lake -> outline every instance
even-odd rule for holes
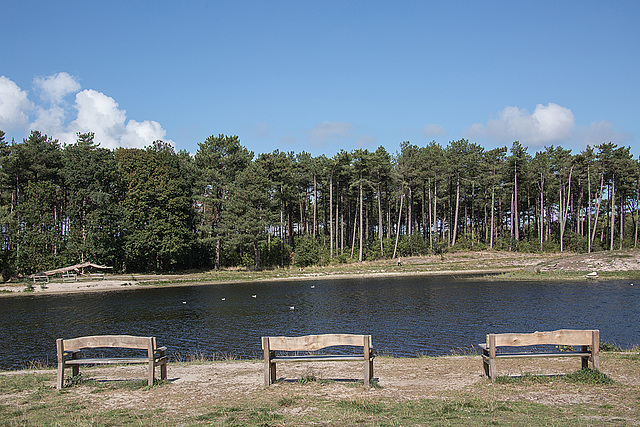
[[[97,334],[123,334],[157,336],[159,345],[168,347],[169,354],[186,356],[196,354],[237,357],[261,357],[260,337],[268,335],[299,335],[329,333],[371,334],[377,353],[399,356],[440,355],[466,351],[484,340],[487,333],[526,332],[560,329],[601,329],[601,340],[629,348],[640,343],[640,284],[632,285],[630,281],[582,281],[565,283],[525,281],[511,282],[437,276],[410,276],[254,283],[154,288],[77,294],[27,295],[0,298],[0,369],[22,368],[30,361],[56,363],[55,339]]]

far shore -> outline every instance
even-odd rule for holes
[[[0,296],[98,292],[147,288],[222,284],[296,280],[315,280],[391,276],[428,275],[444,275],[460,277],[489,277],[493,280],[557,280],[640,279],[640,251],[601,252],[589,254],[527,254],[492,251],[460,252],[436,256],[411,257],[389,260],[303,268],[290,267],[257,271],[241,269],[225,269],[202,272],[190,272],[178,274],[106,274],[104,280],[84,279],[63,282],[60,277],[52,277],[48,283],[24,281],[0,285]]]

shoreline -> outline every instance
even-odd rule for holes
[[[588,273],[594,272],[602,274],[595,279],[640,280],[640,251],[629,250],[620,252],[602,252],[587,254],[535,254],[507,253],[495,251],[469,252],[460,252],[437,256],[408,257],[398,260],[387,260],[300,269],[290,268],[256,271],[235,269],[177,274],[156,274],[120,275],[107,276],[104,280],[83,280],[72,282],[63,282],[59,277],[47,283],[20,283],[0,285],[0,297],[118,291],[134,289],[252,283],[257,282],[329,280],[353,278],[427,276],[449,276],[465,278],[474,277],[495,276],[493,280],[583,280]],[[31,285],[32,291],[25,291]]]
[[[37,284],[30,284],[34,287],[32,291],[25,291],[26,284],[0,286],[0,297],[35,295],[77,294],[81,293],[119,291],[194,286],[201,286],[254,283],[258,282],[297,281],[336,280],[354,278],[427,276],[463,276],[467,278],[474,276],[498,275],[503,273],[516,271],[516,269],[505,270],[501,269],[488,269],[486,270],[466,270],[462,271],[448,270],[415,272],[417,271],[397,272],[360,273],[350,273],[281,277],[273,277],[250,279],[218,280],[205,279],[201,280],[194,279],[181,282],[172,280],[164,277],[158,280],[166,283],[146,284],[144,280],[133,282],[122,279],[87,280],[83,281],[69,282],[49,281],[44,288]]]

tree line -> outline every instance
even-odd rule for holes
[[[194,156],[159,140],[145,148],[102,149],[92,133],[78,134],[76,143],[65,145],[35,130],[21,142],[8,142],[0,130],[0,220],[2,237],[1,264],[4,278],[86,261],[111,265],[119,272],[164,271],[245,266],[254,269],[368,260],[439,253],[457,249],[484,250],[586,252],[637,247],[640,203],[640,160],[633,158],[629,147],[620,147],[611,142],[589,147],[577,154],[561,147],[548,146],[532,155],[517,141],[510,146],[489,150],[463,139],[442,146],[434,141],[422,146],[401,142],[399,151],[391,155],[386,149],[341,151],[331,157],[278,151],[256,155],[241,145],[238,136],[212,135],[199,144]]]

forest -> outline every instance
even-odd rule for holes
[[[21,142],[7,141],[5,133],[0,130],[0,218],[2,238],[1,263],[3,279],[87,261],[113,266],[116,272],[165,272],[242,267],[253,269],[331,264],[441,253],[458,250],[491,250],[529,252],[589,252],[637,247],[640,203],[640,159],[634,159],[629,148],[606,142],[576,154],[559,146],[548,146],[532,155],[516,140],[511,146],[488,150],[463,138],[443,146],[434,141],[421,146],[405,141],[394,154],[382,147],[338,152],[332,157],[277,151],[257,155],[242,146],[238,136],[214,135],[199,143],[195,155],[179,150],[160,140],[145,148],[102,149],[92,133],[78,134],[76,143],[65,145],[35,130]]]

